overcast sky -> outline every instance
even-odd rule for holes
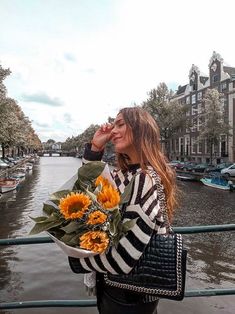
[[[13,72],[5,81],[9,96],[15,99],[32,122],[33,127],[43,142],[51,138],[63,142],[67,137],[80,134],[91,124],[99,124],[107,121],[108,116],[114,117],[121,107],[142,103],[147,97],[147,92],[163,81],[174,90],[180,85],[188,83],[189,71],[193,63],[199,67],[200,71],[208,75],[208,64],[214,50],[221,55],[227,65],[235,66],[234,40],[235,26],[234,20],[235,0],[199,0],[195,1],[185,0],[23,0],[0,0],[0,64],[5,68],[9,68]]]

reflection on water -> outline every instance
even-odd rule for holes
[[[38,245],[28,245],[0,247],[0,302],[27,300],[58,299],[87,299],[82,284],[83,277],[72,273],[68,265],[67,258],[55,244],[42,244]],[[41,212],[43,201],[47,199],[50,193],[56,190],[76,172],[81,163],[79,159],[68,157],[59,158],[43,157],[22,183],[18,191],[9,192],[0,199],[0,238],[27,236],[33,224],[29,216],[38,216]],[[235,240],[232,231],[222,233],[216,233],[189,235],[184,236],[186,245],[189,250],[187,288],[231,287],[234,283],[235,278],[234,255]],[[176,211],[174,225],[181,226],[216,224],[222,224],[234,222],[235,214],[234,207],[235,193],[214,190],[199,183],[179,181],[179,185],[182,192],[180,209]],[[19,310],[17,313],[58,313],[85,313],[97,313],[96,308],[66,309],[39,309]],[[3,313],[11,313],[9,310]]]
[[[194,287],[231,287],[235,281],[235,270],[234,263],[235,243],[234,232],[206,233],[191,235],[185,235],[184,238],[189,251],[189,263],[188,276],[192,281]],[[224,224],[228,224],[234,222],[235,218],[234,204],[235,200],[235,194],[227,191],[222,191],[210,188],[203,185],[199,182],[179,182],[182,193],[181,200],[181,207],[176,215],[175,223],[182,226]]]

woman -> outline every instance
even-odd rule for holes
[[[69,257],[70,266],[74,272],[82,272],[97,271],[97,304],[99,313],[103,314],[110,313],[114,314],[119,313],[126,314],[137,313],[157,313],[158,298],[148,295],[138,295],[132,292],[121,289],[106,286],[103,279],[103,273],[109,272],[113,274],[128,274],[141,256],[150,239],[153,232],[164,234],[168,232],[170,227],[168,222],[163,204],[167,205],[168,216],[171,220],[176,202],[175,178],[172,169],[167,165],[165,157],[161,151],[159,137],[159,130],[154,120],[149,113],[139,107],[131,107],[120,110],[113,124],[105,124],[95,133],[91,143],[86,145],[83,161],[86,162],[97,160],[101,160],[106,143],[111,141],[114,145],[118,163],[118,170],[113,171],[112,175],[121,194],[132,178],[135,176],[130,200],[123,212],[123,219],[131,219],[138,218],[136,224],[127,234],[121,238],[117,248],[112,247],[106,252],[91,258],[78,259]],[[161,187],[164,192],[164,199],[159,199],[157,183],[160,177]]]

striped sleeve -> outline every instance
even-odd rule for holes
[[[135,178],[133,189],[133,194],[129,204],[126,208],[123,219],[124,222],[130,219],[138,218],[135,225],[132,228],[126,235],[121,238],[117,247],[111,247],[108,252],[92,257],[84,258],[79,259],[79,263],[82,268],[87,271],[109,272],[113,274],[121,274],[123,273],[128,274],[141,256],[145,248],[148,243],[155,228],[155,222],[156,216],[159,210],[159,205],[157,199],[157,190],[154,182],[148,174],[140,173]]]

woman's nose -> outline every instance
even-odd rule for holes
[[[111,131],[111,134],[115,134],[116,132],[116,127],[114,125]]]

